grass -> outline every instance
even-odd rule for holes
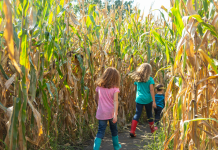
[[[159,128],[155,135],[149,137],[148,140],[149,140],[147,144],[143,147],[147,150],[160,150],[164,149],[164,144],[166,136],[166,135],[162,126],[160,127]],[[173,149],[173,140],[171,140],[168,146],[168,149]]]

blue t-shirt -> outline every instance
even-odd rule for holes
[[[162,108],[164,108],[165,104],[164,103],[164,98],[165,98],[164,94],[156,94],[155,97],[156,106],[158,106]]]
[[[133,83],[138,86],[137,87],[136,100],[135,101],[140,104],[147,104],[153,101],[151,96],[150,89],[150,84],[155,84],[153,79],[151,76],[150,79],[146,82],[137,82]]]

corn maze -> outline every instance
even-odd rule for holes
[[[94,100],[95,88],[95,81],[107,67],[116,67],[121,75],[121,84],[119,96],[119,110],[118,125],[125,126],[130,122],[135,112],[135,94],[133,81],[129,76],[141,63],[147,62],[151,64],[153,70],[152,75],[156,82],[166,85],[165,106],[162,122],[166,136],[163,149],[191,149],[206,150],[217,149],[218,145],[218,68],[218,3],[214,0],[203,0],[199,1],[185,0],[170,0],[172,8],[168,10],[163,6],[158,10],[159,16],[154,16],[151,11],[146,17],[136,6],[131,14],[129,9],[122,17],[123,5],[117,9],[108,10],[106,4],[104,9],[99,9],[98,5],[92,4],[84,7],[84,0],[77,0],[80,10],[79,17],[74,12],[73,3],[69,0],[32,0],[2,0],[0,4],[0,89],[0,149],[52,149],[51,144],[70,143],[68,142],[81,143],[96,135],[97,123],[95,116],[97,105]],[[162,13],[166,12],[168,16]]]

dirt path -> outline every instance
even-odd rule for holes
[[[119,141],[122,146],[121,150],[140,150],[145,149],[145,146],[148,145],[149,141],[151,138],[150,128],[149,128],[148,124],[139,124],[137,127],[136,131],[137,137],[133,138],[132,139],[129,135],[130,128],[129,126],[126,130],[125,128],[121,133],[118,133],[119,139]],[[110,134],[106,134],[103,140],[102,139],[101,150],[113,150],[113,148],[112,139]],[[92,150],[93,148],[93,142],[95,141],[92,141],[92,142],[89,146],[84,149],[86,150]]]

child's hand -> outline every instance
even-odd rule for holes
[[[112,121],[114,123],[118,122],[117,121],[117,116],[115,114],[114,117]]]
[[[153,108],[156,108],[156,102],[153,102]]]

